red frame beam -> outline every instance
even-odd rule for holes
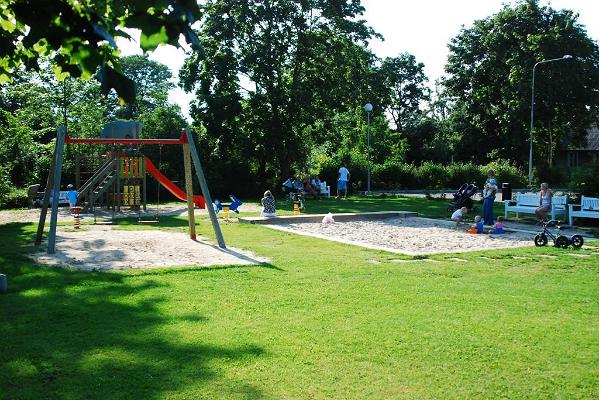
[[[71,138],[67,133],[65,136],[65,143],[96,144],[135,144],[142,145],[147,144],[170,145],[182,145],[188,143],[187,138],[185,134],[183,130],[179,139],[120,139],[98,138]]]

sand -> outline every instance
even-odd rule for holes
[[[532,246],[534,234],[518,232],[505,233],[501,235],[470,234],[462,230],[455,230],[453,222],[417,217],[391,218],[381,220],[376,220],[344,222],[336,222],[329,224],[304,222],[300,223],[285,223],[264,225],[268,227],[345,243],[353,244],[365,247],[412,255],[423,255],[441,253],[453,253],[480,250]]]
[[[57,230],[56,254],[48,254],[44,251],[31,255],[37,263],[66,266],[82,270],[137,269],[188,266],[247,265],[259,264],[268,260],[255,257],[252,253],[231,247],[222,249],[200,238],[195,241],[191,240],[188,234],[172,230],[117,230],[105,225],[84,226],[81,230],[61,227]]]
[[[56,253],[51,255],[46,253],[46,241],[43,242],[39,252],[31,255],[34,261],[40,264],[56,265],[84,270],[134,269],[191,266],[200,267],[226,265],[254,265],[267,262],[267,259],[257,257],[250,252],[232,248],[225,237],[227,249],[222,249],[206,241],[202,236],[202,232],[197,232],[197,241],[190,240],[189,235],[180,230],[166,229],[121,230],[111,225],[84,225],[78,231],[69,225],[61,225],[57,226]],[[15,222],[39,222],[40,208],[30,210],[16,210],[0,212],[0,224]],[[186,205],[165,205],[160,207],[160,216],[171,215],[187,215]],[[60,207],[58,221],[70,221],[73,219],[67,207]],[[259,210],[258,206],[250,204],[242,206],[241,210],[253,212]],[[208,218],[207,210],[195,210],[197,219]],[[117,217],[137,216],[137,212],[124,210]],[[149,209],[145,218],[154,217],[154,210]],[[84,221],[93,219],[91,215],[84,214]],[[48,227],[50,219],[48,212],[46,227]]]

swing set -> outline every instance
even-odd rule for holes
[[[188,219],[190,238],[196,240],[194,205],[206,208],[209,214],[219,247],[225,250],[226,246],[217,219],[216,213],[213,207],[206,207],[206,204],[212,204],[209,190],[191,133],[186,128],[182,129],[179,139],[144,139],[122,138],[73,138],[69,137],[64,126],[59,126],[57,134],[57,138],[52,165],[49,173],[46,187],[52,190],[45,190],[35,243],[37,245],[41,244],[47,212],[50,206],[51,214],[48,238],[47,254],[55,254],[57,217],[58,213],[58,201],[63,159],[64,143],[85,144],[111,144],[144,145],[163,145],[181,145],[183,150],[185,177],[185,192],[178,188],[158,171],[148,157],[144,158],[144,168],[169,190],[179,198],[187,200],[188,212]],[[192,172],[192,160],[195,169],[197,178],[201,188],[202,196],[193,195]]]

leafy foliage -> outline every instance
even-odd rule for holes
[[[453,99],[452,122],[454,131],[462,133],[457,150],[461,159],[482,162],[499,158],[512,159],[524,164],[527,159],[529,129],[532,70],[536,61],[559,58],[566,54],[574,55],[575,60],[571,62],[563,61],[540,65],[536,75],[534,148],[538,160],[545,159],[552,166],[552,157],[561,138],[571,134],[575,142],[583,140],[585,131],[596,119],[598,112],[598,45],[588,37],[584,28],[577,21],[577,15],[568,10],[557,11],[549,7],[541,7],[536,0],[525,0],[512,7],[507,5],[495,15],[475,22],[472,27],[463,29],[449,44],[450,53],[446,67],[449,78],[444,82],[448,95]]]
[[[148,0],[77,2],[66,0],[11,0],[0,5],[0,82],[8,82],[20,66],[37,71],[41,68],[38,62],[38,57],[49,57],[53,59],[57,77],[63,80],[65,76],[89,78],[96,73],[101,85],[101,93],[106,94],[114,88],[123,102],[133,101],[135,97],[133,81],[127,78],[120,70],[118,53],[114,37],[129,37],[124,28],[141,29],[140,47],[145,51],[153,50],[160,44],[179,46],[178,40],[181,33],[190,44],[200,51],[201,47],[196,36],[189,26],[201,16],[197,2],[190,0],[173,0],[157,2]]]

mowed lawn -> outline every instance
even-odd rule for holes
[[[258,266],[173,269],[103,273],[88,273],[36,266],[23,255],[32,248],[35,224],[0,224],[0,271],[9,275],[9,293],[0,296],[0,399],[459,399],[478,398],[543,399],[550,398],[583,399],[598,397],[598,243],[578,251],[547,248],[525,248],[411,258],[275,231],[259,226],[231,223],[221,224],[228,244],[270,259],[270,263]],[[186,221],[178,218],[163,218],[161,226],[185,230]],[[199,221],[199,233],[212,237],[208,221]]]

